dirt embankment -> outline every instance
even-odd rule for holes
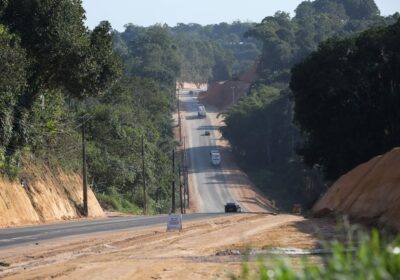
[[[345,214],[353,218],[366,221],[376,222],[393,227],[400,231],[400,148],[396,148],[391,151],[381,156],[376,157],[365,163],[360,165],[341,177],[316,204],[313,209],[314,213],[318,216],[326,214],[333,211],[338,213]]]
[[[81,216],[79,209],[82,204],[82,177],[76,174],[66,174],[60,170],[58,171],[52,171],[48,167],[29,164],[24,164],[24,174],[19,181],[13,182],[0,177],[0,227],[5,227],[40,223],[77,218]],[[104,214],[99,204],[92,191],[89,190],[88,197],[90,217],[102,217]]]
[[[241,97],[246,95],[252,83],[258,78],[258,74],[256,72],[256,66],[254,66],[236,80],[222,81],[216,82],[211,85],[210,86],[207,91],[203,92],[199,95],[199,100],[200,102],[218,107],[219,109],[223,109],[237,102]]]

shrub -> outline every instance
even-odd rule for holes
[[[303,260],[299,269],[294,269],[292,264],[285,260],[279,259],[272,262],[272,265],[266,265],[264,261],[260,260],[258,268],[256,272],[250,270],[247,264],[243,265],[242,272],[240,277],[232,276],[231,279],[252,279],[275,280],[300,280],[319,279],[323,280],[338,279],[369,279],[373,280],[388,279],[400,279],[400,238],[390,241],[380,237],[378,231],[373,231],[370,236],[364,235],[359,238],[358,244],[354,250],[350,250],[352,242],[348,245],[335,241],[331,245],[332,254],[327,257],[324,264],[320,265],[312,263],[307,259]]]

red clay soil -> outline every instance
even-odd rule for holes
[[[360,165],[341,177],[316,204],[313,208],[313,212],[317,215],[334,211],[334,212],[347,215],[351,218],[379,223],[400,230],[400,148],[396,148],[391,151],[381,156],[376,157],[365,163]]]
[[[223,109],[231,105],[242,97],[246,94],[252,82],[258,78],[256,71],[256,67],[254,66],[248,71],[241,76],[240,76],[238,80],[221,81],[213,83],[208,89],[207,91],[201,93],[198,98],[201,103],[212,105],[218,107],[219,109]]]

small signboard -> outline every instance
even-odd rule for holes
[[[182,214],[169,214],[168,219],[167,227],[167,231],[181,231],[182,229]]]

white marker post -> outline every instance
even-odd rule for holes
[[[167,231],[182,231],[182,214],[169,214],[168,219],[167,227]]]

